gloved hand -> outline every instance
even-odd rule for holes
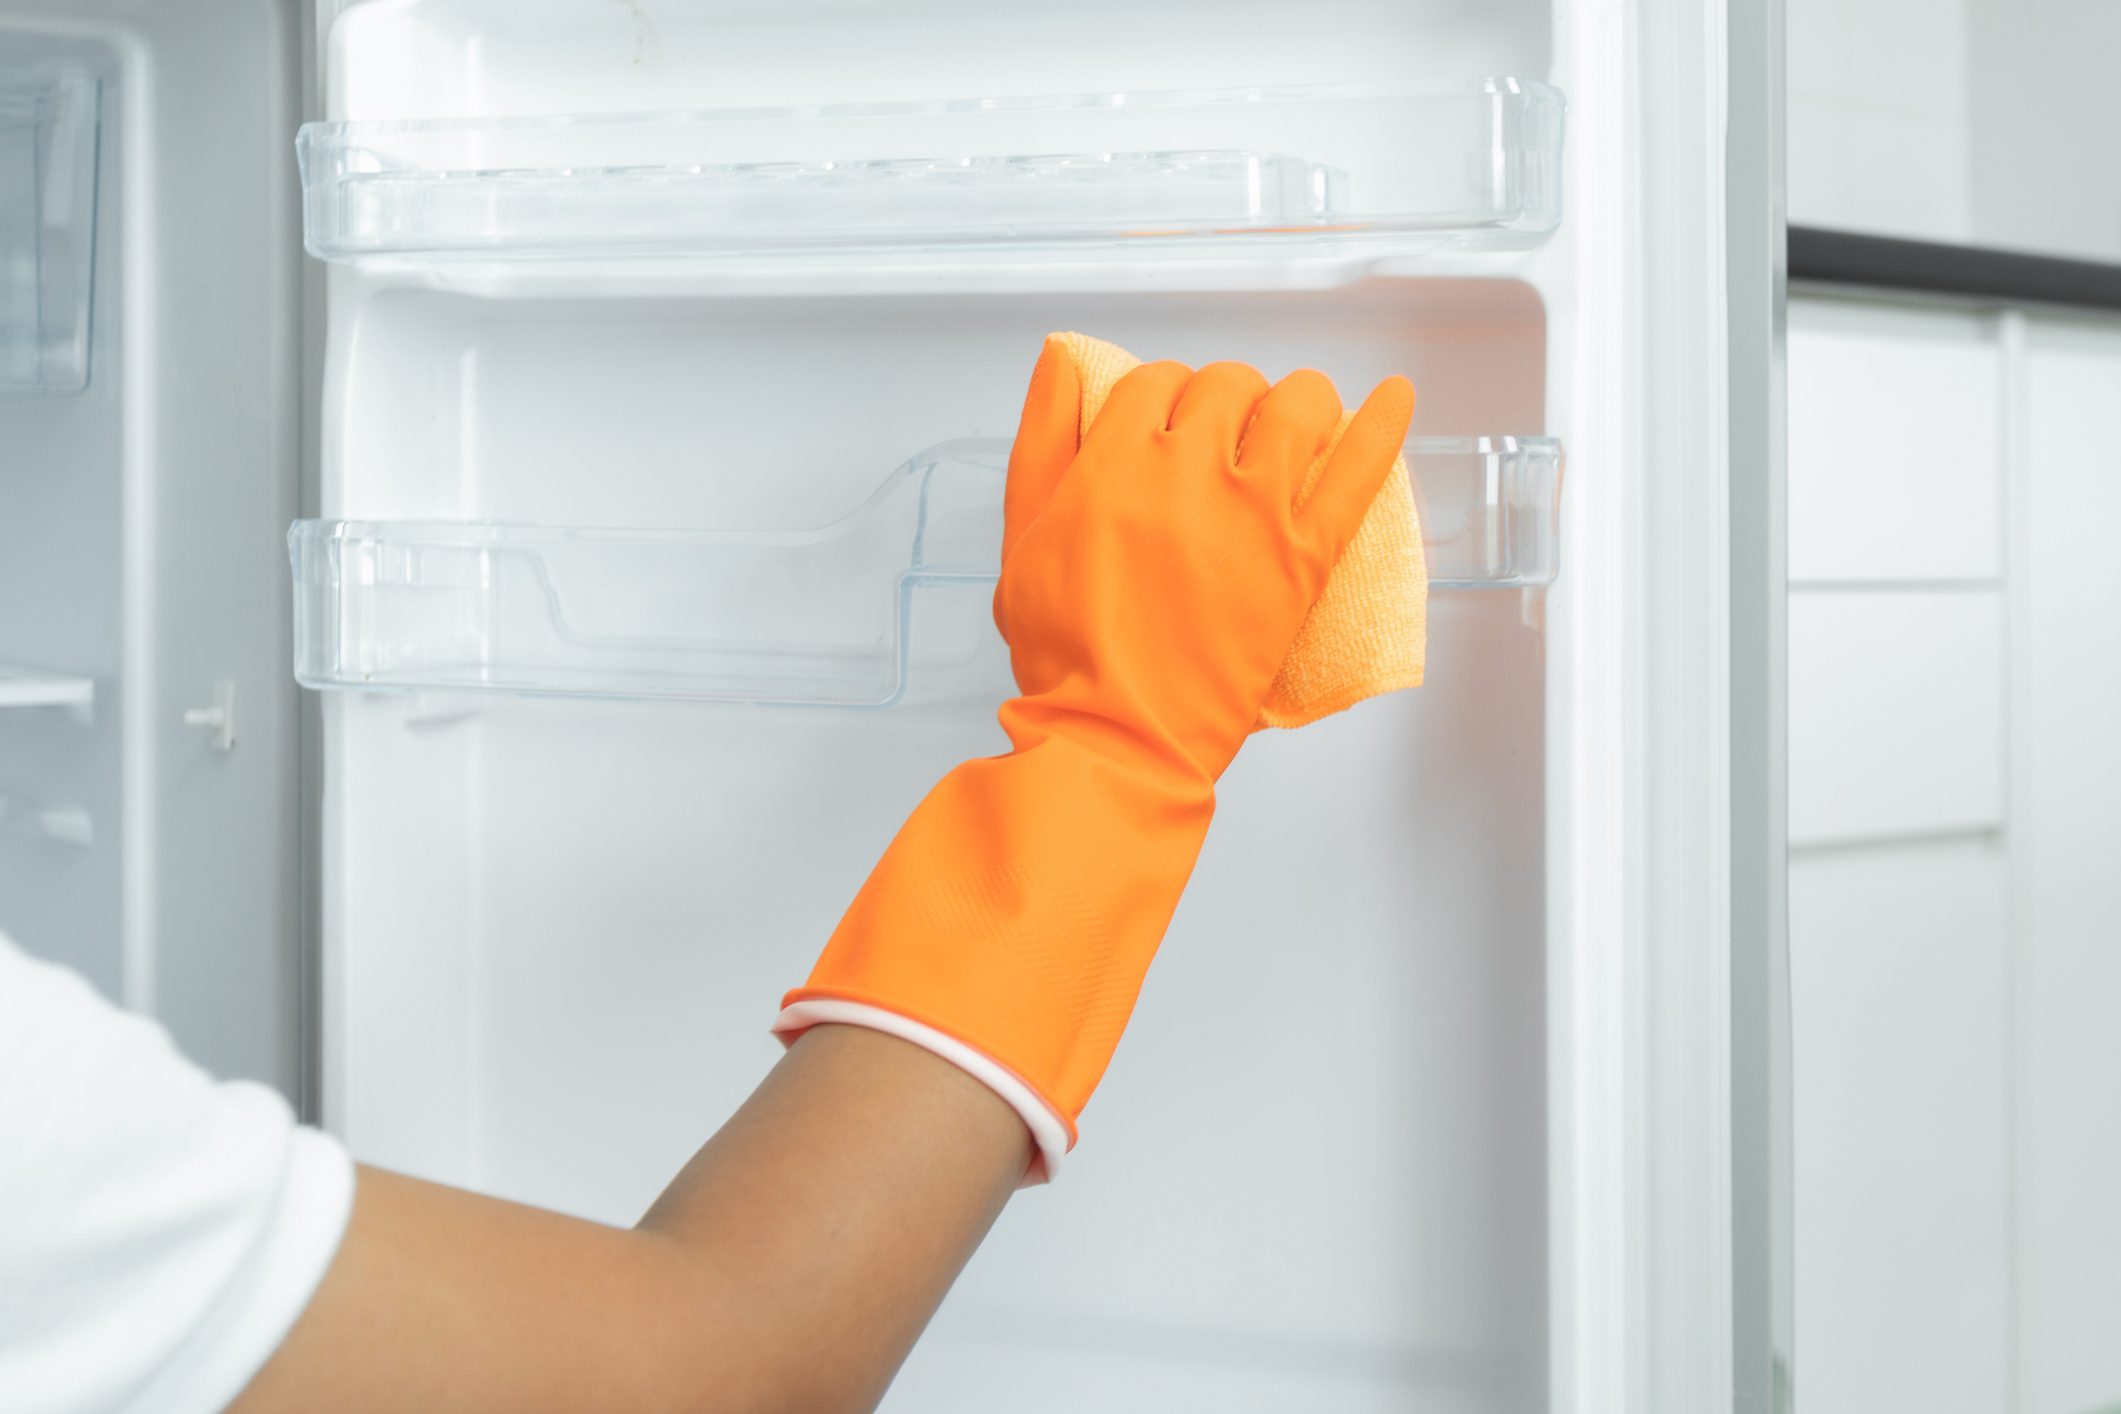
[[[774,1029],[788,1039],[820,1021],[860,1024],[898,1034],[955,1062],[988,1084],[1026,1119],[1048,1178],[1074,1140],[1079,1113],[1107,1067],[1205,836],[1219,778],[1254,725],[1271,684],[1329,572],[1378,493],[1408,430],[1414,392],[1400,377],[1380,384],[1336,441],[1343,407],[1325,376],[1302,371],[1273,386],[1243,364],[1146,364],[1122,378],[1078,447],[1079,393],[1066,351],[1050,339],[1036,368],[1008,470],[1002,562],[994,609],[1021,692],[999,711],[1013,751],[957,766],[917,807],[850,906],[805,985],[789,993]]]

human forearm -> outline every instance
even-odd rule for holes
[[[980,1083],[921,1049],[867,1030],[827,1025],[807,1031],[756,1094],[692,1160],[644,1218],[638,1232],[709,1265],[711,1288],[740,1296],[749,1372],[762,1377],[752,1408],[820,1411],[871,1408],[1015,1188],[1030,1159],[1029,1137],[1017,1117]]]
[[[362,1174],[352,1222],[335,1263],[301,1321],[236,1407],[242,1411],[579,1411],[594,1410],[831,1411],[870,1409],[1022,1174],[1030,1153],[1022,1123],[985,1088],[945,1062],[885,1035],[826,1025],[812,1030],[677,1177],[635,1230],[620,1230],[369,1169]]]

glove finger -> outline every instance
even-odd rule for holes
[[[1316,484],[1297,508],[1297,521],[1310,545],[1328,568],[1337,562],[1375,500],[1403,447],[1414,407],[1414,388],[1406,378],[1394,376],[1377,385],[1350,422]]]
[[[1127,461],[1126,448],[1139,446],[1144,440],[1167,429],[1171,415],[1194,372],[1186,364],[1168,360],[1138,366],[1122,377],[1115,385],[1082,442],[1085,452],[1092,452],[1109,443]]]
[[[1218,450],[1220,466],[1235,465],[1240,442],[1259,405],[1269,390],[1267,381],[1256,369],[1238,362],[1217,362],[1202,367],[1185,387],[1170,417],[1169,430],[1189,440],[1198,439]]]
[[[1044,508],[1078,451],[1082,400],[1078,370],[1062,339],[1048,336],[1033,372],[1010,456],[1004,493],[1003,561],[1007,560],[1022,534]]]
[[[1331,380],[1315,370],[1303,369],[1284,377],[1261,401],[1239,450],[1238,467],[1243,477],[1267,479],[1284,488],[1285,501],[1292,504],[1298,499],[1306,475],[1324,450],[1342,414],[1342,405]]]

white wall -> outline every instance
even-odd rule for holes
[[[2109,157],[2121,143],[2121,108],[2111,97],[2111,70],[2121,50],[2121,6],[2106,0],[1788,0],[1788,192],[1790,220],[1797,223],[1925,239],[2023,248],[2093,259],[2121,260],[2121,166]]]
[[[2110,0],[1970,0],[1968,125],[1973,234],[1981,243],[2028,248],[2097,260],[2121,260],[2121,166],[2112,157],[2121,140],[2121,107],[2114,100],[2112,80],[2116,58],[2121,55],[2121,7]]]
[[[1787,0],[1788,215],[1796,223],[1940,240],[1966,240],[1972,236],[1968,54],[1971,0]]]
[[[2121,605],[2108,584],[2114,526],[2121,525],[2121,461],[2107,410],[2121,404],[2121,324],[1815,297],[1793,301],[1790,320],[1790,905],[1795,1093],[1796,1403],[1799,1414],[1918,1409],[1928,1414],[2075,1414],[2121,1406],[2121,733]]]

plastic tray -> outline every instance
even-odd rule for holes
[[[298,135],[308,249],[330,261],[370,256],[553,260],[650,255],[719,259],[992,259],[1228,253],[1237,241],[1415,253],[1440,246],[1511,249],[1536,243],[1558,224],[1563,98],[1540,83],[1493,77],[1458,85],[1352,84],[609,115],[307,124]]]
[[[944,444],[907,462],[852,514],[822,529],[788,532],[592,529],[482,523],[297,522],[291,530],[296,677],[309,687],[500,692],[857,706],[944,698],[1008,687],[1007,664],[991,620],[1008,442],[986,438]],[[1561,446],[1550,438],[1415,438],[1408,444],[1434,589],[1537,588],[1552,582],[1557,566]]]
[[[79,393],[88,381],[97,147],[97,82],[93,76],[62,65],[10,59],[9,50],[0,47],[0,393]]]

